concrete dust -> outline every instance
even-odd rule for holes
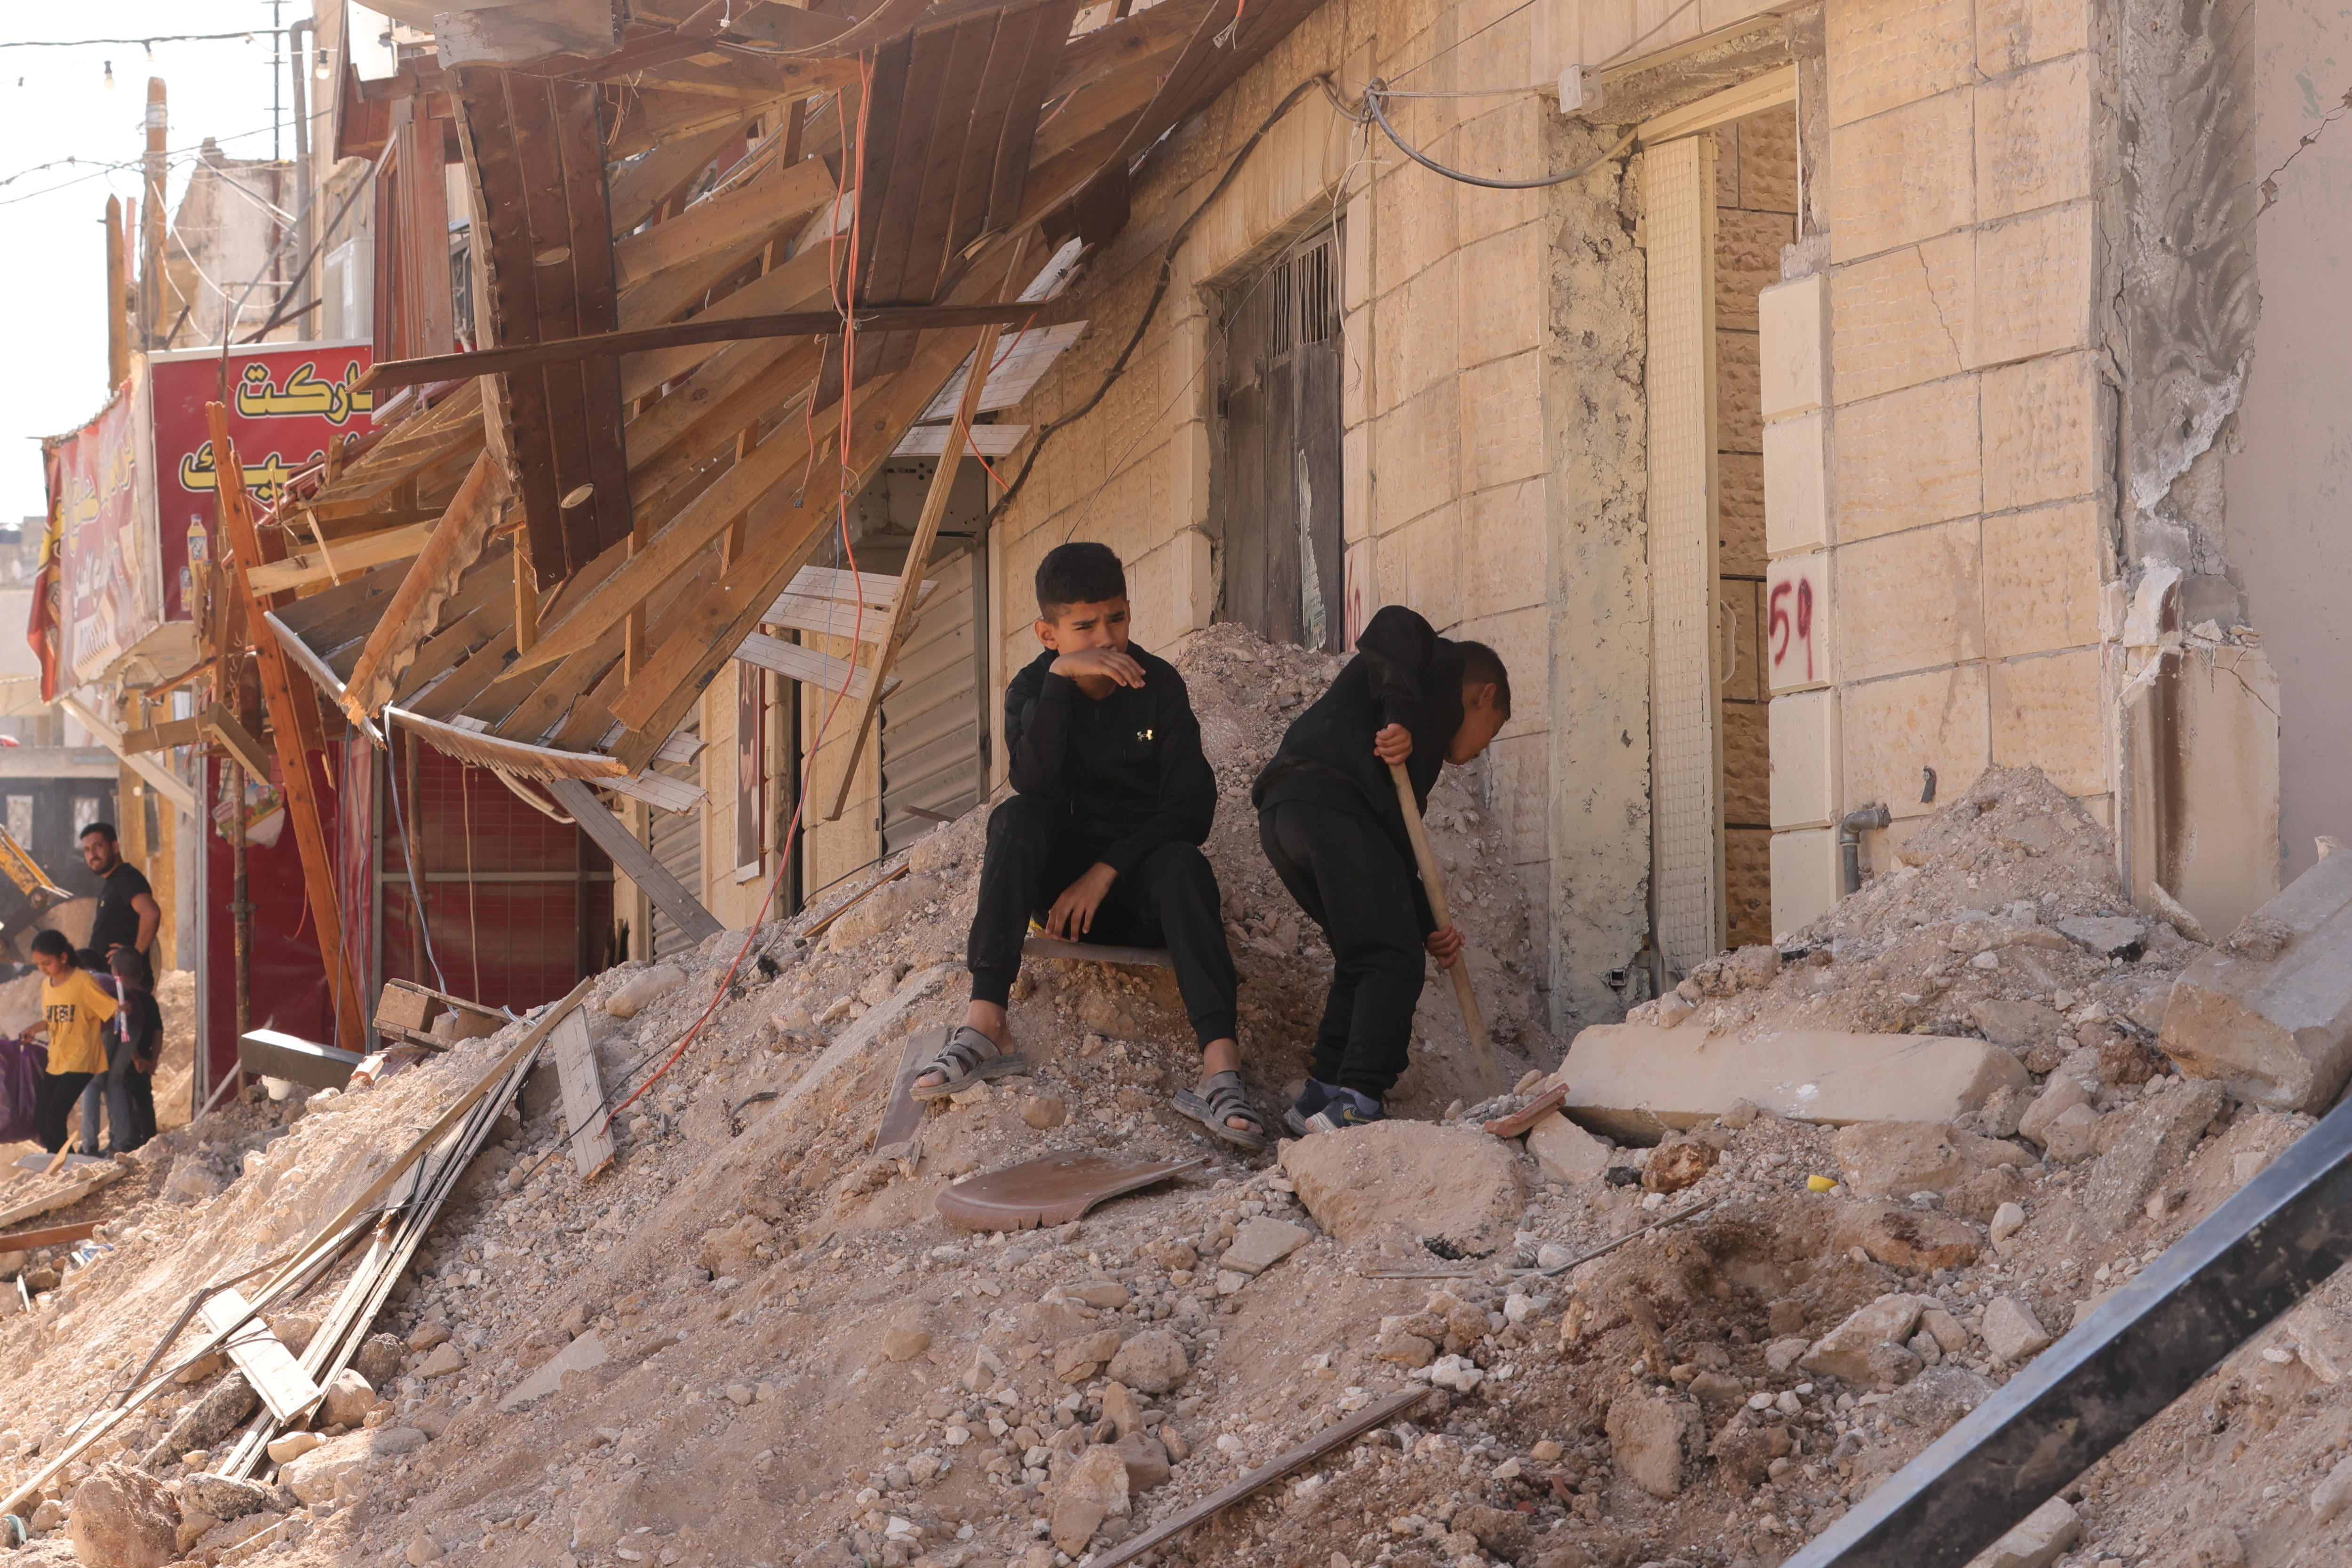
[[[1680,1002],[1726,1026],[1796,1015],[1836,1027],[1898,1008],[1943,1032],[1991,1035],[1979,1006],[2040,1006],[2014,1047],[2041,1079],[2027,1107],[1989,1108],[1969,1126],[1822,1128],[1738,1107],[1649,1151],[1596,1142],[1571,1179],[1475,1124],[1520,1105],[1559,1054],[1541,1032],[1525,917],[1470,780],[1449,774],[1431,814],[1521,1083],[1482,1102],[1446,994],[1429,988],[1404,1108],[1423,1125],[1331,1134],[1251,1161],[1165,1109],[1198,1063],[1170,979],[1065,960],[1027,965],[1010,1012],[1033,1070],[941,1100],[889,1158],[868,1147],[908,1036],[957,1016],[982,816],[940,827],[903,858],[908,874],[812,941],[840,900],[761,930],[704,1033],[616,1119],[616,1161],[591,1184],[573,1173],[550,1068],[538,1073],[378,1320],[370,1387],[339,1391],[345,1425],[279,1440],[265,1500],[195,1479],[209,1455],[155,1468],[182,1510],[181,1552],[205,1563],[1055,1567],[1100,1552],[1388,1393],[1427,1386],[1423,1404],[1162,1551],[1161,1563],[1574,1568],[1777,1564],[1999,1385],[2101,1293],[2129,1278],[2294,1138],[2308,1120],[2244,1110],[2152,1055],[2137,1018],[2185,947],[2142,921],[2140,944],[2097,955],[2056,921],[2137,918],[2103,874],[2098,831],[2032,774],[1990,777],[1911,840],[1917,857],[1762,958],[1727,954]],[[513,1027],[355,1091],[278,1105],[242,1100],[163,1138],[100,1198],[112,1247],[0,1323],[0,1474],[21,1482],[108,1382],[133,1368],[196,1285],[238,1275],[308,1235],[513,1042]],[[2336,1293],[2278,1327],[2069,1492],[2064,1564],[2170,1560],[2190,1526],[2236,1529],[2257,1563],[2352,1532],[2325,1480],[2352,1427],[2352,1308]],[[1336,662],[1217,627],[1183,655],[1224,798],[1212,847],[1241,965],[1250,1088],[1270,1111],[1302,1068],[1327,957],[1262,867],[1243,795],[1282,726]],[[932,1206],[950,1181],[1061,1149],[1208,1162],[1057,1229],[987,1236],[950,1230]],[[722,932],[653,985],[642,963],[600,976],[584,1005],[606,1084],[637,1086],[709,1005],[744,934]],[[179,1384],[69,1469],[41,1504],[28,1560],[64,1560],[77,1492],[104,1461],[138,1458],[222,1382]],[[1569,1269],[1579,1255],[1699,1201],[1713,1208]],[[337,1273],[275,1318],[289,1338],[341,1287]],[[1353,1180],[1354,1142],[1385,1151],[1379,1181]],[[1414,1226],[1433,1193],[1460,1223]]]

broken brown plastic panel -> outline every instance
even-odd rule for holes
[[[1070,941],[1033,934],[1024,941],[1024,956],[1037,959],[1070,959],[1105,963],[1173,969],[1170,950]]]
[[[943,1219],[959,1227],[979,1231],[1009,1231],[1055,1226],[1077,1219],[1101,1202],[1150,1186],[1206,1163],[1205,1154],[1167,1161],[1135,1161],[1087,1152],[1046,1156],[978,1175],[941,1190],[935,1205]]]

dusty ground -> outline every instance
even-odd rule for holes
[[[1201,1530],[1162,1561],[1350,1567],[1509,1562],[1559,1568],[1777,1563],[1999,1384],[2096,1296],[2142,1268],[2308,1124],[2229,1105],[2213,1085],[2179,1079],[2152,1047],[2154,1009],[2194,944],[2131,913],[2108,876],[2102,832],[2034,773],[1983,780],[1906,847],[1912,859],[1780,946],[1776,965],[1725,961],[1655,1005],[1726,1026],[1779,1018],[1996,1037],[2089,1108],[2048,1146],[2017,1135],[2025,1103],[1990,1107],[1964,1128],[1822,1128],[1744,1113],[1569,1183],[1475,1126],[1504,1107],[1476,1081],[1446,992],[1429,987],[1391,1142],[1398,1185],[1367,1196],[1318,1186],[1349,1133],[1248,1159],[1164,1109],[1195,1064],[1172,984],[1157,972],[1033,963],[1012,1013],[1034,1069],[935,1109],[911,1169],[869,1149],[906,1036],[956,1016],[980,818],[944,826],[905,857],[908,870],[809,940],[840,901],[762,929],[707,1027],[617,1121],[614,1164],[583,1184],[543,1071],[379,1323],[408,1347],[384,1368],[374,1426],[413,1433],[327,1487],[183,1545],[196,1559],[292,1563],[1051,1565],[1097,1552],[1391,1391],[1439,1383],[1423,1405]],[[157,1142],[126,1179],[89,1203],[115,1248],[0,1325],[0,1474],[21,1481],[110,1378],[138,1363],[195,1284],[237,1276],[305,1237],[510,1043],[502,1036],[312,1107],[241,1101]],[[2352,1403],[2336,1394],[2340,1286],[2248,1348],[2074,1489],[2081,1530],[2065,1565],[2343,1562],[2352,1522],[2315,1522],[2309,1499],[2352,1431]],[[1276,736],[1335,663],[1219,628],[1182,658],[1225,795],[1212,848],[1242,970],[1250,1083],[1270,1111],[1300,1075],[1328,955],[1262,866],[1243,795]],[[1496,861],[1475,774],[1449,773],[1432,812],[1513,1076],[1555,1067],[1516,886]],[[1192,1172],[1055,1230],[973,1236],[940,1221],[937,1194],[966,1173],[1067,1150],[1203,1159]],[[709,1007],[743,936],[728,933],[660,980],[636,963],[599,978],[587,1012],[606,1083],[642,1080]],[[533,1402],[500,1409],[529,1373],[589,1334],[605,1359]],[[144,1453],[209,1384],[157,1399],[91,1459]],[[2054,922],[2088,915],[2138,921],[2137,956],[2095,954]],[[1304,1240],[1253,1279],[1218,1264],[1275,1219]],[[1716,1208],[1553,1277],[1526,1276],[1704,1199]],[[65,1513],[87,1463],[55,1486],[26,1561],[66,1560]],[[1900,1341],[1846,1347],[1832,1330],[1900,1296]],[[287,1513],[274,1544],[234,1542]]]

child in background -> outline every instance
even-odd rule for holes
[[[160,1011],[152,994],[153,978],[146,959],[133,948],[117,946],[109,959],[109,967],[118,983],[118,1011],[109,1033],[110,1044],[106,1092],[110,1153],[127,1153],[153,1137],[157,1127],[151,1079],[159,1062],[162,1035]]]
[[[26,1033],[45,1032],[49,1053],[36,1109],[42,1148],[54,1155],[65,1147],[70,1113],[84,1087],[107,1070],[108,1056],[101,1027],[117,1014],[117,1005],[88,973],[76,967],[71,942],[61,932],[46,929],[33,937],[33,961],[44,978],[41,994],[43,1017]]]

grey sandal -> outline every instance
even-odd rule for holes
[[[1236,1145],[1255,1151],[1267,1149],[1266,1120],[1248,1100],[1238,1071],[1229,1070],[1210,1076],[1199,1089],[1179,1089],[1171,1101],[1175,1111],[1202,1124],[1207,1131]],[[1246,1131],[1227,1125],[1229,1117],[1244,1116],[1256,1131]]]
[[[1024,1054],[1002,1050],[983,1034],[969,1026],[960,1026],[951,1032],[944,1047],[916,1077],[938,1070],[948,1074],[944,1081],[932,1085],[915,1084],[909,1091],[912,1099],[923,1101],[943,1099],[982,1081],[1027,1070],[1029,1064]]]

